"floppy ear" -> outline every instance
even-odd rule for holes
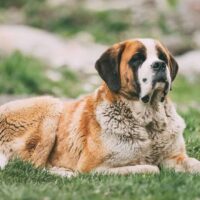
[[[119,91],[121,87],[120,74],[120,63],[122,54],[125,47],[125,45],[124,44],[120,44],[118,45],[116,47],[116,45],[110,48],[105,52],[101,55],[101,56],[96,62],[95,67],[98,72],[100,76],[106,83],[109,89],[114,92],[118,92]]]
[[[173,82],[178,72],[178,68],[179,68],[178,64],[174,58],[170,53],[169,55],[170,59],[169,63],[170,67],[170,71],[171,79]]]

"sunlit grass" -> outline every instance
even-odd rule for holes
[[[73,97],[77,97],[79,94],[84,92],[81,84],[82,82],[77,73],[75,73],[65,66],[55,69],[47,67],[44,63],[34,58],[24,55],[19,52],[15,52],[9,56],[0,58],[0,94],[14,94],[39,95],[43,95],[47,94],[59,96]],[[58,80],[55,80],[48,76],[48,71],[51,71],[51,74],[58,77]]]
[[[172,92],[169,94],[171,95],[173,100],[178,103],[190,103],[195,102],[200,103],[200,79],[197,78],[197,77],[190,81],[185,78],[181,76],[178,76],[174,82],[172,88]]]

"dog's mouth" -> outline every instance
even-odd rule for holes
[[[143,97],[141,99],[143,103],[148,103],[150,99],[150,95],[148,94]]]
[[[151,102],[152,103],[156,101],[158,101],[163,102],[166,96],[170,89],[170,83],[165,79],[160,79],[158,80],[153,82],[152,85],[152,90],[147,94],[142,97],[141,96],[141,101],[146,104],[147,103]]]

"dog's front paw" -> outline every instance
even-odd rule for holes
[[[141,169],[138,170],[142,173],[153,174],[159,174],[160,172],[160,170],[157,166],[153,165],[140,165],[142,166]]]
[[[52,174],[64,177],[70,178],[74,177],[78,175],[78,173],[73,171],[69,169],[58,167],[53,167],[48,170],[51,174]]]
[[[4,154],[0,153],[0,170],[4,169],[8,162],[8,159]]]
[[[145,174],[159,174],[160,172],[159,168],[157,166],[149,165],[137,165],[133,166],[127,166],[123,167],[123,171],[122,169],[121,174],[125,175],[130,174],[134,174],[138,173]]]
[[[196,160],[198,159],[192,158],[188,158],[186,166],[186,171],[192,173],[200,173],[200,161]]]

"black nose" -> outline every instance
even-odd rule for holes
[[[156,61],[158,62],[155,62],[151,65],[154,70],[157,71],[164,71],[166,68],[166,64],[165,63],[161,61]]]

